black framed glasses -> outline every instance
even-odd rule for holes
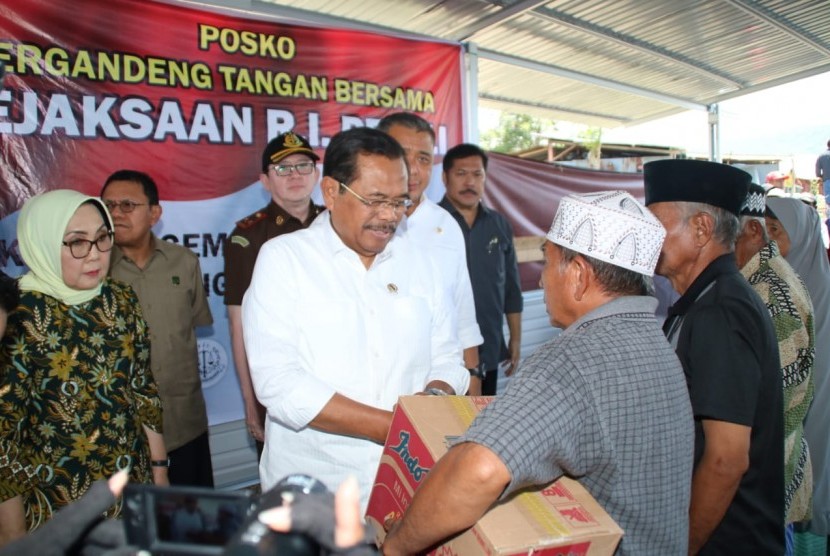
[[[407,198],[395,200],[393,199],[382,199],[370,200],[365,198],[358,194],[345,184],[339,181],[339,185],[344,188],[359,200],[362,204],[370,209],[374,212],[377,212],[384,208],[391,210],[397,214],[403,213],[406,209],[410,208],[413,204],[412,200]]]
[[[82,259],[88,256],[91,251],[93,244],[100,253],[109,252],[113,246],[113,232],[109,230],[106,234],[99,236],[96,240],[76,239],[62,242],[63,245],[68,247],[73,258]]]
[[[300,175],[308,175],[312,173],[315,167],[315,163],[311,161],[294,164],[279,164],[270,166],[272,167],[277,175],[281,177],[289,176],[294,171]]]
[[[112,200],[105,200],[104,203],[111,214],[116,207],[123,213],[129,213],[134,211],[137,206],[144,206],[149,203],[140,203],[129,200],[114,201]]]

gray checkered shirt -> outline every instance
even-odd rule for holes
[[[512,478],[502,497],[526,486],[547,484],[563,474],[578,479],[626,532],[616,554],[661,555],[687,554],[689,500],[692,471],[694,434],[692,413],[682,367],[655,319],[656,299],[648,297],[624,297],[613,300],[584,316],[528,358],[503,393],[482,412],[459,442],[472,441],[491,449],[509,468]]]

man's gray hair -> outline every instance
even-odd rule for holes
[[[747,215],[743,215],[740,217],[740,221],[739,232],[742,234],[750,221],[754,221],[758,222],[761,227],[762,231],[762,238],[764,243],[766,244],[770,242],[770,239],[766,227],[766,222],[764,217],[753,216]]]
[[[622,296],[640,296],[647,295],[654,296],[655,292],[652,277],[596,259],[557,244],[560,250],[560,271],[564,271],[565,267],[577,256],[581,256],[592,268],[599,284],[606,293]]]
[[[681,217],[685,225],[695,215],[699,213],[704,213],[712,217],[714,224],[713,238],[719,243],[731,251],[734,251],[737,237],[740,230],[738,217],[725,209],[704,203],[692,202],[677,202],[681,212]]]

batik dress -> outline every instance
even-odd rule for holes
[[[22,293],[20,306],[10,317],[0,353],[0,502],[20,494],[23,498],[28,528],[34,529],[51,517],[56,510],[81,497],[95,480],[109,477],[120,469],[129,468],[131,482],[152,482],[148,441],[142,424],[157,432],[162,432],[161,404],[149,365],[149,335],[136,297],[130,286],[106,279],[99,296],[79,305],[66,305],[57,299],[39,292],[27,291]],[[120,515],[120,504],[107,511],[109,516]]]

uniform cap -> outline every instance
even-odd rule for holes
[[[263,173],[267,173],[269,166],[277,163],[286,157],[293,154],[304,154],[310,157],[315,162],[319,160],[319,156],[315,153],[310,144],[304,137],[293,132],[288,132],[279,135],[270,141],[263,152],[262,159],[262,169]]]

